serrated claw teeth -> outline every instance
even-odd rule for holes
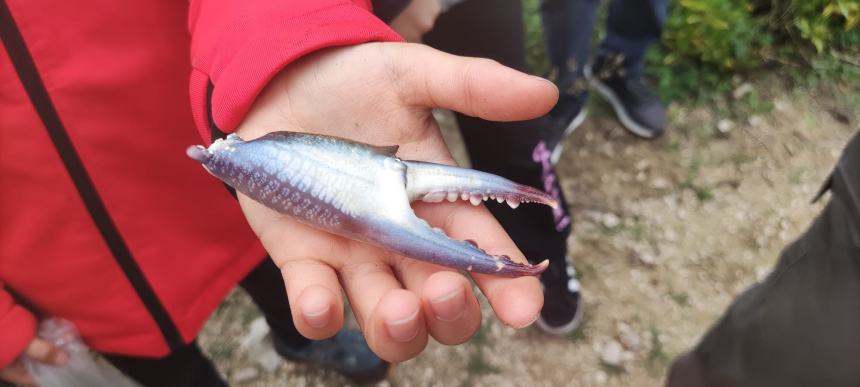
[[[511,207],[515,207],[524,202],[537,202],[556,208],[558,204],[556,200],[547,194],[531,187],[515,183],[502,177],[483,172],[450,166],[413,161],[402,161],[406,166],[406,175],[407,195],[411,201],[418,199],[440,201],[445,199],[455,202],[457,197],[474,205],[492,199],[500,202],[507,201]]]
[[[469,199],[470,203],[474,206],[476,206],[480,204],[482,200],[480,199],[482,198],[476,195],[474,196],[470,196]]]
[[[447,193],[443,192],[433,192],[425,195],[422,199],[422,201],[430,203],[436,203],[440,202],[445,199]]]

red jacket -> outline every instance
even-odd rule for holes
[[[60,316],[75,322],[89,346],[102,352],[142,356],[164,356],[171,348],[191,341],[216,305],[266,255],[226,188],[184,155],[185,147],[200,142],[193,126],[208,140],[212,126],[228,133],[237,126],[262,88],[279,70],[298,57],[323,47],[400,38],[369,12],[369,0],[199,0],[186,2],[93,0],[77,1],[0,0],[0,141],[0,370],[20,354],[34,335],[37,316]]]

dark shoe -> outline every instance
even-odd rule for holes
[[[598,56],[592,65],[585,68],[585,74],[596,91],[610,103],[622,125],[633,134],[645,138],[656,138],[663,134],[667,121],[665,109],[643,77],[629,78],[625,72],[621,58],[617,57]]]
[[[587,116],[587,110],[584,106],[587,94],[575,96],[561,96],[558,103],[548,115],[548,128],[545,128],[544,141],[551,154],[550,160],[553,165],[557,163],[561,156],[564,146],[564,140],[578,128],[584,121]]]
[[[367,345],[360,331],[352,329],[343,329],[332,338],[318,341],[312,341],[308,344],[300,348],[292,348],[273,334],[273,341],[276,352],[286,359],[291,361],[316,364],[321,367],[334,370],[357,383],[374,383],[385,379],[390,368],[390,364],[376,356]]]
[[[575,271],[568,261],[567,270],[564,274],[544,272],[548,276],[562,276],[562,278],[541,278],[544,285],[544,305],[536,322],[537,326],[545,332],[552,335],[561,336],[568,334],[574,331],[580,326],[582,318],[582,311],[580,305],[580,283],[576,278]]]

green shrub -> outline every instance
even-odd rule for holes
[[[524,0],[523,4],[525,36],[526,66],[532,74],[545,76],[549,68],[549,62],[546,53],[546,49],[544,37],[542,29],[539,0]]]
[[[694,59],[704,64],[712,65],[719,69],[730,70],[752,66],[760,62],[760,50],[770,44],[770,37],[761,27],[751,13],[752,8],[745,0],[680,0],[671,2],[662,40],[663,44],[669,49],[662,63],[669,66],[684,59]]]
[[[799,59],[806,72],[821,72],[821,63],[834,64],[826,69],[829,75],[856,74],[849,64],[831,58],[843,58],[847,52],[860,52],[860,2],[856,0],[672,0],[661,43],[650,51],[648,57],[649,72],[658,80],[658,92],[665,101],[693,96],[704,100],[721,94],[732,88],[731,77],[735,74],[757,69],[768,63],[791,63],[796,66]]]
[[[768,17],[772,30],[784,34],[795,41],[799,39],[811,44],[819,54],[829,49],[841,50],[850,48],[851,40],[860,38],[860,29],[856,29],[860,20],[860,2],[853,0],[771,0],[766,4],[759,4],[763,8],[770,8]]]
[[[808,77],[827,79],[843,83],[857,80],[860,57],[860,0],[671,0],[661,42],[650,49],[646,58],[648,71],[658,83],[658,92],[664,100],[694,98],[705,100],[721,95],[732,89],[732,77],[737,74],[744,74],[769,65],[789,64],[789,73],[796,78],[797,68]],[[540,25],[539,0],[524,0],[524,6],[527,37],[526,46],[528,67],[536,74],[545,74],[547,63]],[[605,22],[599,19],[598,27]]]

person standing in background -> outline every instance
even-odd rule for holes
[[[661,136],[667,123],[665,109],[646,82],[644,71],[644,55],[649,45],[660,38],[667,11],[667,0],[611,0],[609,7],[605,38],[597,49],[595,59],[588,65],[589,46],[600,0],[541,0],[541,12],[551,69],[549,77],[560,88],[560,100],[550,114],[552,123],[546,140],[552,152],[552,161],[556,163],[561,156],[563,139],[574,131],[586,118],[586,105],[590,83],[611,105],[623,127],[639,137],[651,139]]]

